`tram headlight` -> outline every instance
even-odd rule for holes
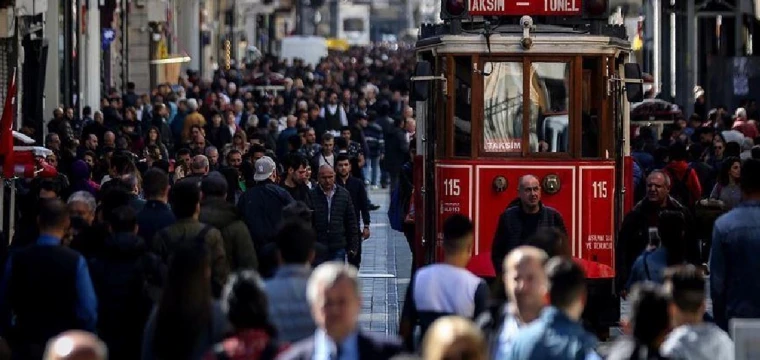
[[[442,13],[442,18],[460,17],[464,15],[467,9],[467,5],[465,0],[443,0]]]
[[[548,194],[552,195],[558,193],[561,187],[560,178],[555,174],[551,174],[544,177],[542,184],[543,191]]]
[[[583,5],[584,9],[583,14],[585,18],[605,18],[609,16],[608,11],[609,7],[608,0],[585,0]]]

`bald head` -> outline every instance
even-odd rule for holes
[[[540,210],[541,190],[539,179],[533,175],[529,174],[521,177],[518,182],[518,192],[523,210],[527,213],[536,213]]]
[[[77,330],[73,330],[65,332],[50,340],[47,345],[43,359],[46,360],[106,360],[108,356],[106,345],[101,340],[91,333]]]
[[[326,165],[322,165],[319,169],[318,176],[318,180],[319,184],[323,191],[327,192],[332,191],[335,185],[335,172],[332,166]]]
[[[512,250],[505,258],[503,264],[503,268],[505,273],[521,264],[528,262],[536,262],[542,266],[548,259],[548,255],[541,249],[531,246],[521,246]]]

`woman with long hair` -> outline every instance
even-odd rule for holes
[[[207,354],[204,360],[222,359],[245,360],[274,359],[283,348],[276,340],[276,329],[270,321],[268,311],[268,302],[262,278],[254,271],[249,270],[233,275],[223,291],[222,307],[234,329],[234,335],[215,345],[213,350]]]
[[[717,181],[710,195],[710,199],[717,199],[723,201],[724,209],[726,211],[730,210],[741,202],[742,194],[740,187],[741,161],[739,157],[727,157],[722,161],[720,171],[718,174]]]
[[[236,130],[232,139],[232,143],[226,144],[223,152],[226,154],[233,149],[239,150],[242,154],[246,154],[250,146],[245,131],[240,129]]]
[[[162,159],[169,159],[168,151],[161,138],[161,134],[159,129],[155,126],[151,126],[148,131],[144,145],[146,147],[150,145],[156,145],[160,150]]]
[[[166,282],[159,301],[146,325],[143,342],[142,360],[158,359],[167,360],[199,360],[214,344],[223,339],[228,328],[228,324],[219,304],[213,301],[210,283],[211,272],[208,253],[203,242],[198,242],[195,246],[179,247],[170,258]]]
[[[614,343],[607,358],[609,360],[650,360],[667,359],[659,353],[660,347],[670,330],[670,316],[668,308],[669,304],[668,297],[661,287],[650,282],[635,285],[630,295],[631,305],[630,313],[625,327],[627,335],[622,337]]]

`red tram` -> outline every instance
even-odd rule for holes
[[[625,210],[630,208],[633,194],[625,192],[631,169],[628,143],[630,102],[642,101],[643,92],[638,65],[626,63],[632,52],[623,25],[610,25],[607,0],[442,0],[442,24],[422,25],[416,46],[417,66],[412,84],[418,119],[417,154],[415,158],[416,256],[417,265],[440,260],[441,226],[446,217],[456,213],[468,215],[475,224],[475,250],[469,268],[477,275],[487,278],[496,276],[491,260],[491,247],[499,216],[517,196],[518,179],[525,174],[537,175],[542,185],[542,202],[557,209],[562,215],[567,228],[573,255],[584,267],[591,282],[589,307],[600,309],[595,323],[609,325],[619,320],[619,300],[614,293],[615,258],[614,252],[616,233]]]

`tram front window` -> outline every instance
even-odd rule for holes
[[[569,74],[570,68],[569,63],[563,62],[532,62],[530,76],[530,102],[529,106],[530,112],[530,136],[529,143],[531,152],[568,152],[570,137],[569,116],[569,85],[570,78]]]
[[[521,153],[523,114],[523,65],[519,62],[490,62],[485,64],[484,69],[490,71],[490,75],[484,77],[483,90],[484,112],[483,141],[484,151],[488,153]]]

